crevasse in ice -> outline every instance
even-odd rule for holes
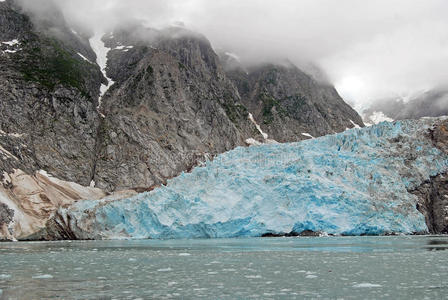
[[[267,233],[301,232],[305,230],[320,231],[332,234],[381,234],[390,232],[413,233],[427,230],[424,218],[416,209],[416,197],[408,192],[430,177],[448,170],[448,157],[433,146],[425,134],[435,121],[433,118],[414,121],[384,122],[368,128],[354,129],[338,134],[295,143],[264,145],[236,149],[223,154],[188,173],[184,173],[168,182],[167,186],[123,200],[83,201],[59,212],[78,228],[79,238],[192,238],[258,236]]]

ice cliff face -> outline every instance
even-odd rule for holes
[[[119,201],[107,200],[78,202],[68,209],[61,209],[48,226],[47,238],[60,238],[66,235],[80,239],[101,238],[193,238],[259,236],[268,233],[299,233],[309,231],[352,235],[427,232],[428,228],[423,215],[417,209],[418,196],[408,191],[414,190],[434,176],[448,171],[448,153],[432,140],[430,133],[445,121],[434,119],[423,119],[416,121],[409,120],[391,123],[385,122],[368,128],[352,129],[342,133],[296,143],[265,145],[236,149],[223,154],[202,166],[169,181],[167,185],[153,191]]]

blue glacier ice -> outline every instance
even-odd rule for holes
[[[259,236],[265,233],[287,233],[293,231],[299,233],[306,230],[348,235],[427,232],[424,216],[416,209],[416,197],[407,191],[416,187],[429,178],[448,170],[448,157],[432,145],[426,133],[436,119],[422,119],[380,123],[371,127],[350,130],[337,134],[295,143],[263,145],[236,149],[223,154],[188,173],[184,173],[168,182],[168,184],[150,192],[119,200],[81,201],[59,212],[79,238],[98,238],[102,239],[123,238],[143,239],[148,238],[195,238]]]

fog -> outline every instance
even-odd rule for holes
[[[216,49],[224,49],[239,56],[244,63],[251,64],[287,58],[301,66],[315,64],[324,71],[343,97],[360,112],[379,100],[398,98],[405,101],[430,90],[445,89],[448,85],[448,20],[446,16],[448,1],[444,0],[265,0],[128,0],[54,0],[72,26],[108,30],[131,19],[141,19],[149,26],[158,28],[182,21],[186,27],[204,34],[209,38]],[[46,12],[41,0],[23,0],[29,9]]]

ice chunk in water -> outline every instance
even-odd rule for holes
[[[378,284],[368,283],[361,283],[353,285],[354,288],[373,288],[380,287],[382,286]]]
[[[44,274],[40,275],[36,275],[31,278],[35,279],[52,279],[53,277],[52,275],[48,274]]]

